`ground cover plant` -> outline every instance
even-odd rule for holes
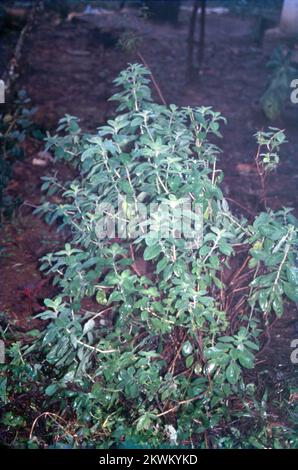
[[[44,178],[43,189],[48,196],[38,211],[50,224],[55,223],[68,234],[68,242],[62,250],[46,255],[41,261],[41,270],[51,277],[59,292],[56,297],[45,300],[45,309],[37,316],[44,321],[45,327],[28,346],[13,345],[8,352],[12,362],[2,368],[1,396],[4,403],[22,391],[36,400],[31,407],[29,445],[84,446],[179,446],[204,448],[237,447],[297,447],[297,437],[290,420],[287,425],[269,427],[268,392],[261,394],[256,385],[256,361],[270,337],[270,325],[298,298],[297,251],[297,221],[288,208],[273,212],[266,204],[267,175],[277,167],[279,146],[286,140],[283,131],[273,128],[257,133],[256,165],[260,176],[262,211],[252,220],[237,217],[231,211],[221,189],[223,174],[218,164],[220,149],[213,143],[225,119],[210,107],[194,108],[159,105],[152,101],[149,85],[150,72],[140,64],[133,64],[123,71],[114,82],[121,89],[111,99],[118,102],[117,115],[92,134],[82,132],[75,117],[67,115],[60,123],[57,134],[47,137],[46,149],[55,153],[56,159],[72,165],[77,176],[70,181],[61,181],[58,176]],[[187,210],[187,217],[194,227],[192,243],[183,236],[177,236],[177,219],[180,215],[179,208],[190,201],[200,207],[198,212]],[[102,237],[107,216],[119,225],[126,223],[128,234],[114,233],[112,237]],[[157,208],[145,220],[139,217],[140,204]],[[17,428],[22,425],[10,409],[4,418]],[[173,212],[174,217],[164,218],[166,207]]]

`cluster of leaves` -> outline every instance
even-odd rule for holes
[[[29,133],[35,132],[36,137],[42,137],[33,126],[32,117],[36,110],[35,108],[30,108],[30,100],[27,96],[25,91],[20,91],[10,111],[0,115],[0,222],[4,214],[9,216],[19,202],[14,200],[4,191],[11,179],[13,164],[24,156],[21,144]]]
[[[0,402],[1,416],[0,420],[1,426],[1,444],[13,442],[16,435],[18,435],[18,446],[22,440],[27,446],[28,440],[28,435],[26,435],[26,428],[32,424],[32,418],[36,412],[36,406],[34,403],[34,397],[33,393],[37,390],[37,386],[42,366],[32,360],[32,364],[27,360],[25,351],[28,347],[24,347],[20,341],[11,344],[7,349],[5,353],[5,363],[0,365]],[[8,339],[7,331],[1,329],[1,335],[5,343]]]
[[[273,52],[271,59],[268,61],[267,66],[272,72],[265,90],[260,100],[261,105],[264,112],[268,119],[272,121],[279,117],[289,99],[289,93],[291,81],[297,77],[297,69],[291,62],[292,50],[285,51],[282,47],[277,47]]]
[[[210,136],[220,136],[219,127],[224,118],[209,107],[192,108],[160,105],[152,103],[147,70],[136,63],[123,71],[114,83],[123,89],[111,98],[119,102],[118,115],[92,135],[83,133],[76,118],[68,116],[61,120],[57,135],[48,138],[47,147],[54,151],[57,159],[65,161],[76,167],[79,177],[64,183],[54,177],[45,177],[43,187],[49,197],[38,210],[50,224],[56,222],[71,230],[71,237],[64,249],[43,257],[41,270],[52,276],[61,293],[55,298],[45,300],[46,309],[38,317],[48,322],[41,338],[35,345],[47,369],[48,379],[43,391],[48,409],[52,404],[64,420],[69,413],[76,416],[77,429],[68,444],[106,446],[116,442],[126,446],[131,440],[155,446],[163,443],[202,447],[236,447],[255,446],[247,437],[262,415],[258,406],[255,389],[247,372],[255,368],[255,358],[260,345],[260,334],[275,315],[281,316],[287,299],[298,302],[297,270],[294,265],[297,240],[297,222],[289,210],[263,212],[251,223],[232,214],[220,188],[223,175],[216,165],[220,149],[209,141]],[[150,214],[146,220],[137,217],[138,203],[163,205],[172,208],[189,198],[200,207],[204,230],[203,240],[196,232],[194,243],[175,235],[175,224],[165,234],[162,217],[158,210]],[[106,217],[105,207],[114,207],[113,219],[119,223],[124,220],[139,233],[132,238],[98,238],[98,227]],[[246,267],[245,293],[239,300],[239,285]],[[230,265],[244,254],[247,258],[241,269]],[[138,270],[137,259],[148,264],[150,273]],[[272,136],[265,133],[259,136],[266,148]],[[224,285],[226,274],[231,272],[229,285]],[[62,203],[52,202],[52,195],[58,196]],[[249,431],[241,435],[241,422]],[[198,217],[191,212],[189,219]]]

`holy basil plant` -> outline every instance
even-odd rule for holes
[[[124,442],[137,437],[138,443],[205,446],[215,446],[229,435],[239,436],[236,426],[243,420],[249,423],[257,416],[253,370],[273,320],[298,299],[298,275],[295,263],[297,240],[297,222],[289,209],[262,212],[252,221],[232,213],[220,187],[223,175],[217,163],[220,150],[213,142],[220,136],[219,126],[226,120],[209,106],[196,108],[158,105],[152,101],[149,85],[149,71],[135,63],[122,72],[114,83],[121,89],[111,99],[119,103],[116,116],[92,134],[82,132],[77,118],[68,115],[61,121],[56,135],[47,138],[47,149],[54,152],[57,160],[67,162],[74,167],[75,177],[69,181],[60,181],[57,176],[44,178],[43,189],[49,195],[37,212],[44,214],[48,223],[58,223],[68,236],[68,242],[62,250],[43,256],[41,270],[51,276],[60,293],[56,298],[45,300],[45,310],[38,315],[46,324],[42,337],[43,357],[48,369],[47,404],[57,403],[62,417],[71,416],[77,423],[76,442],[103,443]],[[258,135],[260,163],[264,170],[275,162],[278,148],[285,138],[282,131],[271,129]],[[181,228],[180,220],[188,227],[186,231]]]

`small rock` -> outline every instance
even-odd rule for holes
[[[35,166],[39,166],[43,167],[47,166],[48,162],[44,160],[37,158],[33,158],[32,163]]]
[[[257,172],[256,168],[254,164],[244,163],[238,163],[236,166],[236,170],[239,174],[243,175],[256,174]]]
[[[51,154],[47,151],[40,151],[37,155],[37,157],[33,158],[32,163],[32,164],[36,166],[40,166],[44,167],[47,166],[48,163],[53,161],[53,158]]]

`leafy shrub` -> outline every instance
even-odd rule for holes
[[[124,446],[169,444],[203,447],[228,447],[255,446],[247,437],[261,419],[252,373],[263,336],[275,316],[281,316],[288,300],[297,302],[297,270],[294,265],[297,224],[289,209],[263,212],[251,223],[232,214],[220,188],[223,175],[216,165],[220,149],[208,137],[220,136],[219,126],[225,119],[208,107],[195,108],[157,105],[151,101],[146,68],[136,64],[123,71],[114,83],[123,89],[111,98],[119,102],[117,116],[92,135],[82,133],[76,118],[68,116],[61,120],[57,135],[48,138],[47,147],[54,151],[57,159],[67,161],[76,168],[78,176],[71,181],[61,182],[55,177],[44,177],[43,189],[50,196],[39,209],[49,223],[57,222],[71,230],[71,236],[64,249],[43,257],[41,270],[52,276],[61,293],[55,299],[45,299],[46,310],[38,315],[48,323],[37,346],[47,368],[47,382],[44,391],[47,411],[51,405],[66,419],[76,422],[72,445],[88,445],[107,446],[113,443]],[[195,243],[189,244],[185,237],[176,238],[174,222],[165,235],[162,214],[157,210],[144,220],[138,218],[138,202],[174,208],[189,197],[202,208],[199,215],[191,213],[189,217],[203,222],[203,238],[195,231]],[[98,238],[98,228],[105,215],[102,207],[117,208],[120,200],[120,208],[114,211],[114,220],[120,223],[123,218],[140,232],[133,238]],[[282,131],[272,129],[267,133],[258,133],[260,163],[265,169],[276,162],[275,154],[285,137]],[[152,230],[143,230],[150,224],[158,229],[154,237]]]
[[[289,97],[289,91],[291,82],[297,75],[297,69],[291,62],[292,50],[285,51],[282,47],[277,47],[273,52],[272,56],[266,66],[272,71],[265,90],[260,100],[261,106],[267,118],[272,121],[279,117],[284,109]]]
[[[27,96],[25,91],[20,91],[9,112],[0,114],[0,222],[4,215],[10,215],[19,202],[8,195],[6,191],[6,188],[12,176],[13,164],[18,160],[23,158],[24,154],[21,144],[28,134],[33,134],[40,139],[41,133],[33,124],[32,117],[36,110],[35,108],[30,108],[30,100]]]

